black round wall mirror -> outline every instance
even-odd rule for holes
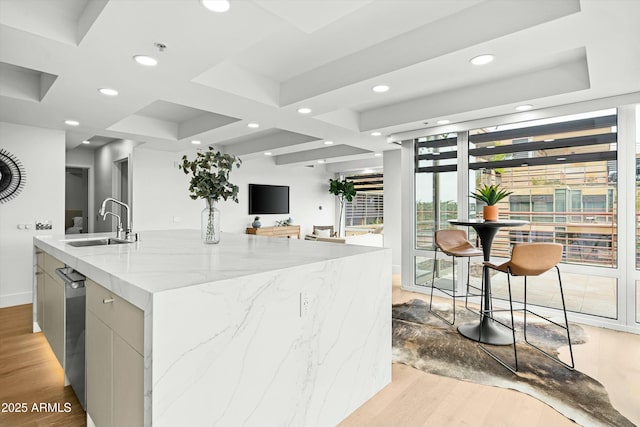
[[[24,187],[26,180],[26,173],[20,161],[13,155],[4,149],[0,149],[0,203],[4,203],[16,197]]]

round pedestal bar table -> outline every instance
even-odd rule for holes
[[[464,336],[475,341],[479,341],[480,331],[482,328],[482,343],[497,345],[510,345],[514,342],[511,332],[494,321],[488,316],[484,314],[490,313],[491,301],[491,284],[489,270],[483,267],[484,292],[483,296],[484,300],[484,307],[479,322],[465,324],[458,327],[459,333]],[[493,240],[499,229],[503,227],[512,227],[526,225],[529,221],[511,220],[486,221],[481,219],[453,219],[448,222],[453,225],[469,226],[475,229],[481,241],[484,261],[490,261],[490,253]]]

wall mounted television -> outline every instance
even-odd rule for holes
[[[268,185],[254,184],[249,184],[249,214],[288,214],[290,209],[289,204],[289,186]]]

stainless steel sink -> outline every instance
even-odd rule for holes
[[[117,240],[119,239],[109,238],[104,237],[106,238],[75,240],[67,241],[66,244],[76,247],[100,246],[107,245],[111,245],[131,243],[132,242]]]

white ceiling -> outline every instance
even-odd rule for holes
[[[67,130],[67,150],[78,146],[82,140],[105,141],[122,138],[142,141],[160,150],[182,151],[195,139],[247,158],[271,151],[277,165],[351,162],[374,158],[374,153],[397,148],[386,136],[416,129],[434,127],[439,119],[449,119],[453,123],[513,113],[515,105],[528,103],[539,109],[626,94],[640,101],[640,0],[232,0],[230,11],[221,15],[208,11],[196,0],[0,0],[0,121]],[[138,53],[156,57],[160,64],[153,68],[139,66],[131,58]],[[496,54],[496,61],[481,67],[470,65],[469,58],[486,53]],[[106,87],[119,90],[117,98],[101,95],[97,90]],[[375,93],[370,89],[380,83],[392,87],[387,93]],[[299,115],[297,109],[303,106],[313,109],[310,115]],[[64,125],[66,118],[80,121],[78,128]],[[259,129],[248,128],[248,123],[260,123]],[[161,52],[154,43],[167,45]]]

